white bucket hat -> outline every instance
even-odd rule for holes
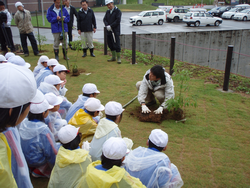
[[[60,129],[58,133],[58,137],[61,143],[66,144],[70,142],[75,139],[75,138],[77,135],[79,131],[80,127],[76,128],[75,126],[70,125],[66,125]]]
[[[97,90],[97,86],[95,84],[91,83],[87,83],[83,86],[82,91],[84,94],[87,94],[99,93],[101,92]]]
[[[21,2],[16,2],[15,5],[16,8],[19,6],[25,7],[24,6]]]
[[[0,62],[7,62],[6,57],[2,55],[0,55]]]
[[[59,77],[56,75],[50,75],[46,77],[45,76],[44,82],[45,82],[52,85],[57,85],[63,83],[63,81],[61,81]]]
[[[7,60],[11,57],[16,55],[12,52],[8,52],[5,54],[5,57]]]
[[[118,137],[111,137],[103,144],[102,151],[104,156],[109,159],[115,160],[119,160],[123,158],[126,154],[127,150],[127,147],[125,142],[122,138]]]
[[[19,66],[23,66],[27,68],[30,68],[31,65],[29,63],[25,62],[25,60],[21,57],[17,55],[13,56],[11,56],[8,60],[8,62],[15,64]]]
[[[115,116],[122,114],[122,112],[126,109],[123,109],[121,104],[117,102],[113,101],[108,102],[105,106],[105,113],[106,115]]]
[[[93,98],[89,98],[84,104],[84,108],[91,112],[99,111],[103,111],[105,109],[103,105],[101,103],[99,99]]]
[[[49,60],[49,58],[47,56],[44,55],[40,56],[40,57],[37,64],[39,65],[40,64],[43,62],[48,62]]]
[[[37,94],[36,95],[33,99],[30,106],[30,112],[34,114],[39,114],[45,112],[46,110],[54,108],[54,106],[50,105],[47,100],[46,100],[44,95],[41,91],[37,90]]]
[[[46,94],[45,93],[45,98],[49,103],[51,105],[55,106],[59,105],[63,102],[63,98],[60,96],[56,96],[54,93],[50,92]]]
[[[109,5],[107,4],[112,3],[115,1],[111,0],[105,0],[105,5]]]
[[[53,72],[63,71],[70,72],[64,65],[59,64],[57,65],[53,68]]]
[[[149,140],[154,144],[159,147],[166,147],[168,142],[168,134],[166,133],[160,129],[154,129],[153,131],[152,129],[150,136],[149,135]]]
[[[19,66],[9,63],[3,63],[0,67],[0,78],[1,82],[0,87],[0,108],[12,108],[20,106],[25,104],[29,102],[33,99],[36,94],[37,91],[37,87],[35,79],[33,74],[30,69],[24,68],[26,67]]]
[[[56,65],[55,66],[59,64],[59,62],[55,59],[51,58],[53,59],[49,59],[47,62],[47,65],[50,66]]]

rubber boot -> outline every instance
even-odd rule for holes
[[[63,55],[65,60],[66,60],[66,56],[67,48],[65,52],[65,49],[63,49]],[[68,60],[69,60],[68,56],[67,59]]]
[[[54,49],[55,58],[58,62],[59,60],[59,55],[58,57],[59,51],[59,49]]]
[[[117,63],[120,64],[121,64],[121,61],[120,52],[115,53],[117,54]]]
[[[112,61],[116,61],[116,51],[111,51],[112,53],[112,58],[106,61],[110,61],[108,62]]]
[[[87,49],[83,49],[83,56],[81,57],[86,57],[87,55]]]
[[[92,48],[91,50],[90,48],[90,53],[92,57],[96,57],[95,56],[93,52],[94,48]]]

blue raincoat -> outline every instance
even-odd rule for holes
[[[42,81],[43,82],[45,78],[46,77],[53,74],[53,72],[47,67],[41,70],[40,71],[35,77],[37,85],[37,89],[40,85]]]

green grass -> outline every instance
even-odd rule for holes
[[[189,95],[197,95],[198,108],[189,107],[184,109],[187,121],[184,123],[177,123],[173,120],[165,120],[161,124],[140,122],[131,112],[135,112],[139,105],[137,100],[128,106],[124,113],[123,119],[119,126],[123,137],[127,137],[132,139],[134,143],[134,148],[141,146],[146,147],[146,141],[152,129],[159,128],[167,132],[169,136],[168,148],[165,152],[173,163],[178,167],[184,182],[184,187],[200,188],[203,187],[209,188],[218,187],[249,187],[250,183],[250,138],[249,134],[250,126],[249,116],[250,104],[249,95],[242,95],[238,93],[223,93],[217,90],[218,84],[212,84],[199,77],[190,79],[190,87]],[[87,58],[82,58],[82,51],[78,52],[69,50],[69,62],[71,66],[75,63],[89,75],[82,74],[77,77],[72,77],[67,74],[67,82],[66,86],[68,90],[67,95],[68,100],[74,102],[81,93],[82,86],[86,83],[95,83],[101,93],[97,96],[104,105],[111,100],[117,101],[124,105],[135,96],[137,95],[137,91],[135,87],[136,82],[142,79],[146,71],[152,67],[153,61],[146,65],[140,61],[135,65],[131,65],[129,60],[123,59],[121,65],[116,64],[116,62],[106,62],[110,56],[104,56],[102,51],[98,51],[100,46],[96,45],[95,53],[96,57],[94,58],[89,55],[89,50]],[[35,187],[46,187],[47,183],[45,179],[31,179]],[[31,64],[33,69],[37,62],[38,57],[31,55],[24,59]],[[53,49],[52,45],[46,45],[45,48],[49,50],[46,54],[49,58],[54,58]],[[62,53],[60,50],[60,63],[66,65],[66,61],[62,59]],[[166,60],[166,70],[168,70],[168,60]],[[175,87],[178,84],[173,77]]]

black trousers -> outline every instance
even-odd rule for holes
[[[68,27],[68,33],[69,41],[69,46],[73,46],[70,44],[71,41],[72,43],[72,27]]]
[[[112,52],[113,51],[119,52],[121,51],[120,42],[120,38],[119,36],[121,35],[115,34],[115,38],[116,42],[114,41],[113,36],[111,32],[110,31],[107,35],[107,40],[108,46]]]
[[[23,50],[24,54],[29,54],[27,43],[27,37],[29,38],[33,51],[34,55],[37,55],[39,53],[36,40],[34,36],[33,32],[26,34],[21,34],[20,32],[21,43]]]
[[[15,48],[14,46],[12,32],[10,27],[4,27],[6,28],[1,28],[0,31],[0,38],[1,50],[4,51],[8,51],[7,47],[5,46],[9,45],[8,46],[12,52],[15,52]],[[6,39],[4,33],[3,34],[3,29],[5,29],[8,39]],[[9,44],[6,42],[9,41]]]

